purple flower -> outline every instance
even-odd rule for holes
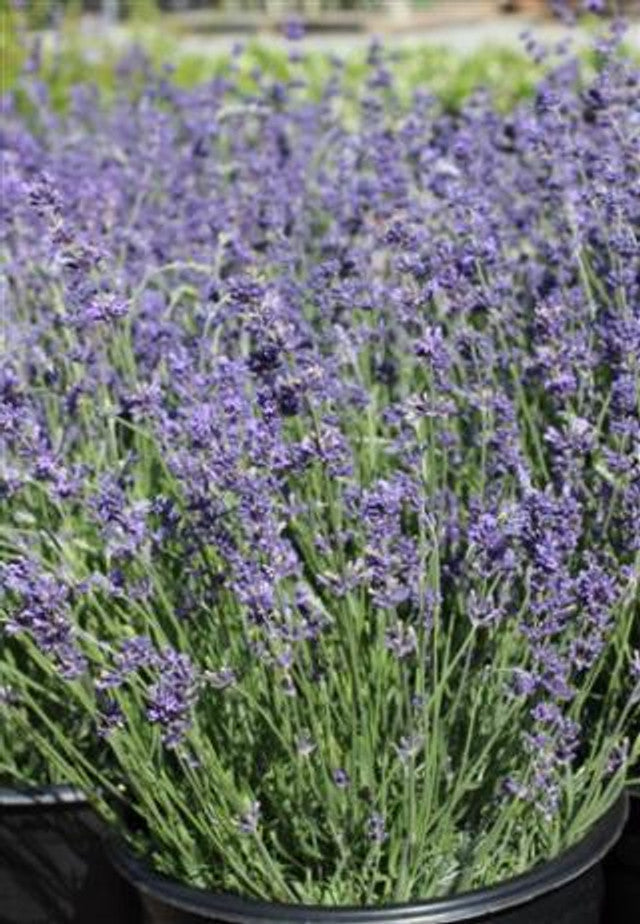
[[[95,323],[112,321],[123,317],[127,314],[129,309],[127,304],[113,296],[103,294],[97,297],[84,307],[80,316],[81,322],[90,324]]]
[[[606,772],[609,775],[613,775],[625,768],[628,761],[630,752],[630,741],[626,737],[623,741],[615,745],[612,750],[607,763]]]
[[[11,636],[28,633],[42,653],[53,658],[63,677],[73,679],[83,674],[86,668],[86,660],[77,645],[75,631],[71,615],[71,608],[73,601],[73,588],[62,579],[46,572],[36,563],[23,558],[16,562],[0,566],[4,597],[7,601],[7,617],[4,623],[4,631]]]
[[[248,810],[241,815],[237,823],[238,828],[241,833],[245,835],[252,835],[257,833],[258,826],[261,816],[261,805],[260,801],[253,801]]]
[[[618,52],[620,26],[599,39],[596,71],[528,36],[525,47],[546,72],[531,96],[502,111],[484,87],[452,108],[421,87],[408,98],[395,81],[396,61],[374,43],[360,91],[337,61],[317,93],[256,66],[249,75],[235,52],[229,70],[204,85],[184,89],[137,50],[122,60],[109,106],[89,87],[75,87],[63,112],[53,106],[42,83],[24,73],[20,85],[30,116],[11,93],[3,105],[3,298],[8,362],[0,373],[1,615],[7,650],[17,663],[51,675],[52,691],[82,676],[58,701],[80,750],[95,760],[90,725],[112,740],[105,772],[127,777],[135,800],[135,748],[156,737],[166,745],[142,756],[168,793],[159,816],[147,802],[140,813],[159,854],[207,789],[235,807],[225,822],[230,849],[245,855],[261,895],[279,887],[252,858],[262,805],[269,808],[268,851],[300,844],[300,864],[285,862],[292,895],[326,900],[321,862],[304,878],[310,857],[333,857],[337,831],[355,862],[393,839],[404,786],[416,785],[416,805],[442,807],[454,773],[470,771],[446,841],[441,876],[426,845],[415,844],[414,864],[431,868],[436,891],[475,848],[472,820],[482,780],[482,832],[494,830],[509,797],[525,843],[546,823],[555,842],[570,792],[576,811],[598,793],[597,768],[623,766],[622,740],[636,738],[640,655],[621,663],[620,638],[638,645],[633,629],[640,548],[638,195],[638,68]],[[218,892],[238,887],[229,865],[196,836],[181,865]],[[345,866],[343,879],[356,904],[388,888],[369,865]],[[536,853],[497,839],[495,869],[513,869]],[[383,803],[357,791],[337,757],[374,786]],[[481,693],[493,707],[466,730],[465,715]],[[445,742],[447,754],[425,768],[430,740]],[[322,772],[343,794],[324,800]],[[619,742],[605,737],[622,720]]]
[[[372,813],[367,822],[367,835],[370,840],[379,845],[385,842],[389,837],[386,829],[384,816],[377,812]]]
[[[115,731],[125,727],[125,720],[124,715],[120,706],[113,698],[106,698],[101,701],[98,714],[98,735],[102,738],[107,738]]]
[[[407,658],[417,650],[417,638],[415,630],[412,626],[406,626],[399,622],[397,625],[386,630],[385,635],[385,647],[392,652],[395,657],[401,660]]]
[[[182,742],[191,725],[193,708],[197,699],[197,676],[196,671],[189,657],[170,648],[166,648],[159,653],[156,663],[159,677],[150,689],[148,696],[147,716],[152,723],[160,726],[163,742],[169,748],[174,748]]]
[[[141,668],[156,666],[158,662],[158,654],[149,637],[141,636],[125,640],[114,658],[114,669],[106,672],[96,681],[97,690],[112,690],[121,686],[131,674],[137,673]]]
[[[345,789],[349,787],[351,782],[350,777],[344,769],[339,768],[332,770],[332,778],[334,783],[337,787],[341,789]]]

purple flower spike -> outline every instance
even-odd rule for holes
[[[150,688],[147,714],[150,721],[159,725],[162,731],[162,740],[168,748],[174,748],[182,742],[191,725],[191,712],[197,698],[197,674],[189,657],[167,648],[158,655],[157,666],[160,679]]]
[[[261,803],[258,801],[254,801],[246,812],[242,814],[238,821],[238,828],[241,833],[245,835],[252,835],[257,834],[258,826],[261,816]]]
[[[337,787],[341,789],[345,789],[349,787],[351,782],[350,777],[344,769],[338,768],[332,771],[332,777],[334,782]]]
[[[367,824],[367,835],[371,841],[379,845],[383,844],[389,837],[385,825],[385,820],[383,815],[375,811],[369,818]]]

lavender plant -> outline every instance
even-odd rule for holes
[[[639,703],[638,598],[640,535],[638,70],[616,54],[616,30],[599,44],[603,67],[586,83],[576,63],[563,58],[539,86],[534,100],[505,115],[480,91],[454,116],[420,88],[409,107],[400,106],[381,48],[370,50],[371,78],[358,100],[344,98],[339,61],[319,103],[310,102],[299,82],[256,77],[259,92],[239,95],[232,74],[186,92],[131,59],[123,64],[123,87],[144,70],[143,92],[104,109],[91,91],[78,87],[69,113],[52,113],[43,86],[31,84],[39,118],[30,124],[7,102],[3,149],[5,350],[1,382],[2,709],[57,773],[80,785],[157,869],[185,882],[275,900],[365,905],[441,895],[495,883],[547,859],[575,842],[618,796],[640,747],[633,731]]]

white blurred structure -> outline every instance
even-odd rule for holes
[[[120,8],[120,4],[119,0],[102,0],[102,13],[105,20],[111,24],[117,22],[119,18]]]

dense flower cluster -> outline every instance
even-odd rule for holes
[[[457,114],[445,112],[420,88],[408,109],[399,106],[381,48],[373,46],[362,98],[345,99],[338,64],[321,100],[311,103],[302,86],[260,78],[254,97],[240,96],[231,75],[188,92],[148,72],[144,91],[104,109],[90,88],[78,87],[68,115],[55,115],[34,81],[29,117],[11,106],[2,130],[6,351],[0,384],[3,616],[7,650],[39,651],[52,662],[48,683],[89,711],[109,761],[110,780],[124,780],[161,869],[193,882],[287,900],[374,902],[440,894],[514,874],[578,835],[618,790],[638,745],[628,741],[638,706],[637,614],[640,549],[640,130],[638,70],[614,53],[588,84],[573,61],[561,60],[539,86],[535,99],[502,116],[481,91]],[[123,77],[146,66],[134,57],[123,65]],[[20,687],[5,658],[6,684]]]

